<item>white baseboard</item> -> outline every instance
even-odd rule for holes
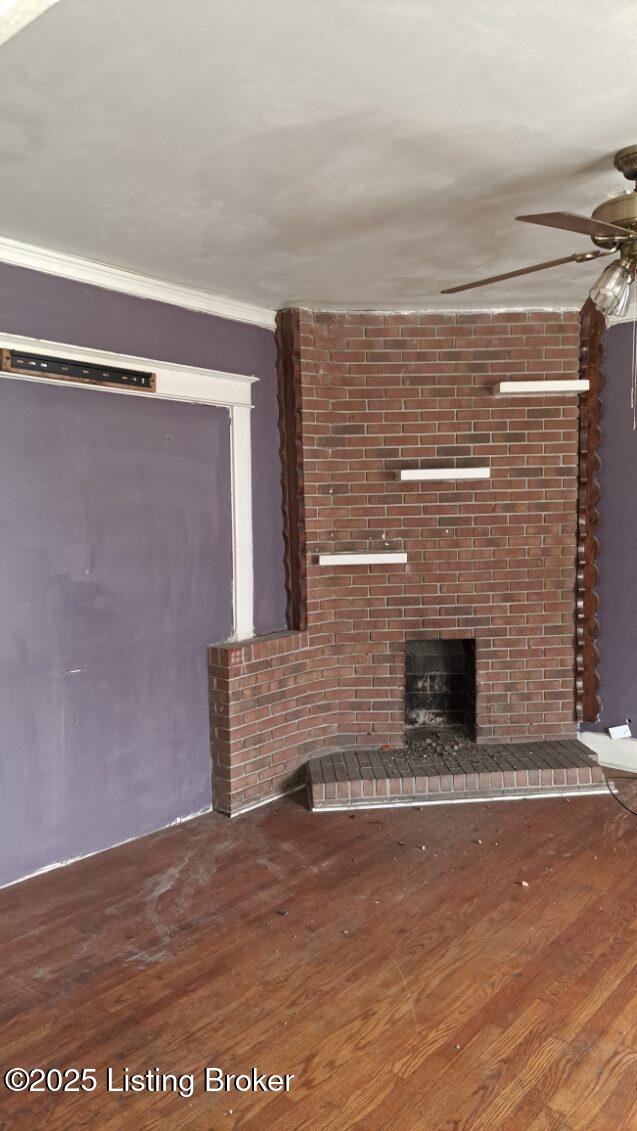
[[[155,834],[164,830],[197,818],[212,811],[212,805],[209,804],[199,810],[184,816],[178,817],[166,824],[142,834],[136,835],[125,839],[112,845],[47,865],[25,875],[0,886],[0,891],[32,878],[92,857]]]
[[[390,809],[410,807],[425,809],[431,806],[469,804],[480,804],[489,805],[494,802],[522,801],[608,795],[608,787],[604,784],[583,787],[580,789],[539,789],[499,795],[474,797],[464,795],[433,800],[422,797],[417,797],[377,802],[370,799],[367,805],[364,799],[356,799],[355,803],[323,803],[312,808],[311,813],[369,811],[375,809]]]
[[[231,813],[223,813],[223,815],[233,819],[274,802],[301,790],[307,788],[307,784],[304,782],[290,789],[282,790],[247,804],[235,810]]]

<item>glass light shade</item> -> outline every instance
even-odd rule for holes
[[[631,272],[628,264],[621,259],[605,268],[599,278],[590,291],[590,297],[601,312],[607,315],[620,315],[626,312],[628,305],[630,293]]]
[[[618,318],[622,318],[628,312],[632,288],[632,284],[630,279],[627,286],[626,286],[618,303],[611,312],[613,317]]]

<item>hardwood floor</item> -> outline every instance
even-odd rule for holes
[[[616,1131],[637,1128],[637,819],[609,797],[311,815],[291,799],[230,822],[212,814],[0,892],[0,1045],[3,1072],[11,1066],[96,1068],[98,1088],[92,1093],[12,1095],[0,1085],[1,1128],[249,1129],[253,1131],[498,1131]],[[255,1065],[260,1073],[295,1074],[288,1094],[205,1093],[202,1076],[205,1065],[240,1074]],[[105,1069],[110,1064],[117,1084],[123,1070],[195,1073],[195,1094],[106,1092]]]

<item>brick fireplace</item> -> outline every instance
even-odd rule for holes
[[[497,396],[493,389],[500,380],[555,380],[578,377],[579,322],[577,313],[527,312],[456,314],[337,314],[301,311],[280,315],[280,367],[288,398],[284,406],[284,447],[294,452],[294,467],[288,470],[288,570],[291,621],[302,629],[210,648],[211,734],[215,807],[230,813],[295,785],[309,757],[346,748],[403,744],[405,723],[406,642],[471,641],[474,659],[475,733],[480,744],[568,738],[575,734],[573,695],[578,412],[577,395]],[[446,478],[402,479],[401,473],[423,471]],[[368,565],[359,554],[380,555]]]

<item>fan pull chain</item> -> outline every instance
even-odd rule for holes
[[[633,283],[633,318],[632,351],[631,386],[631,404],[633,423],[633,431],[637,431],[637,286]]]

